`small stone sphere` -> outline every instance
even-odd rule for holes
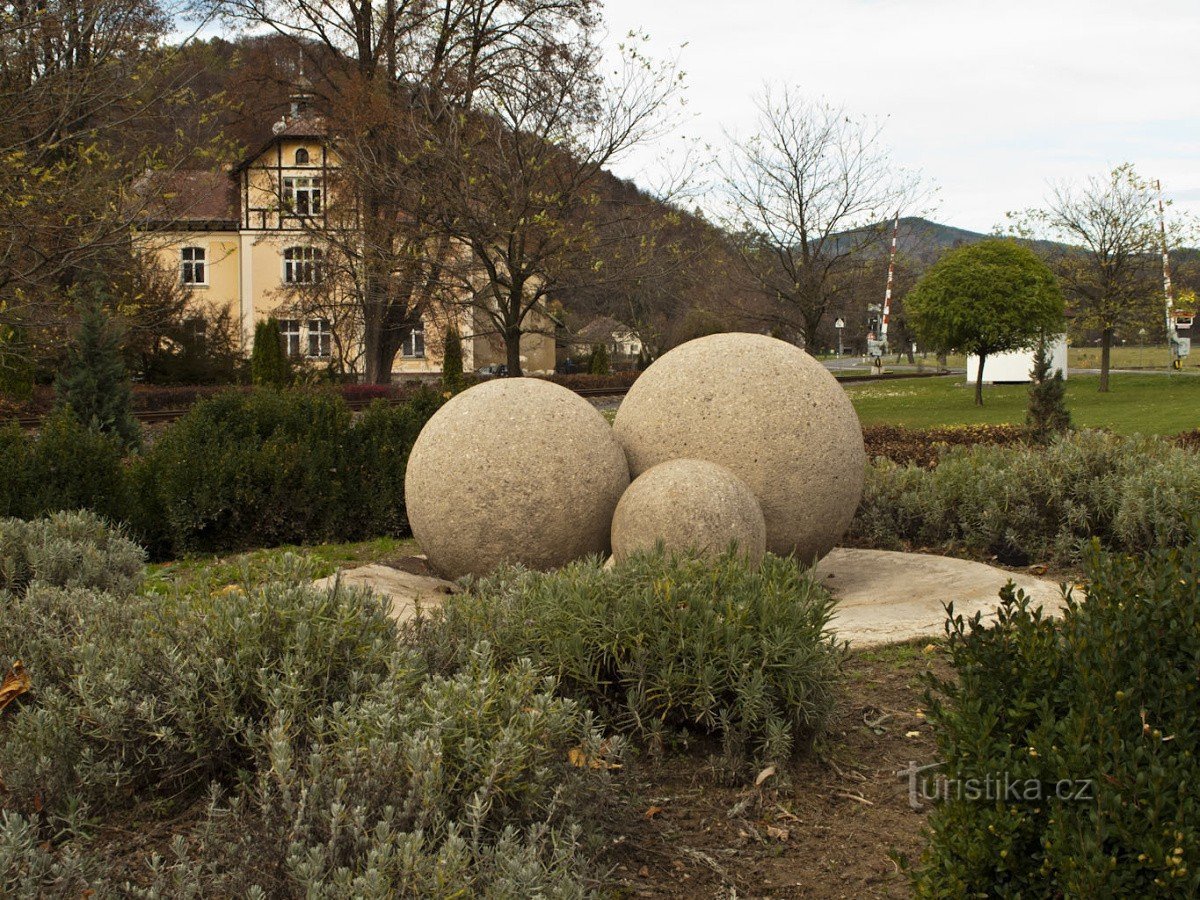
[[[545,571],[588,554],[607,554],[612,514],[629,481],[626,459],[603,415],[579,395],[551,382],[530,378],[500,378],[472,387],[447,402],[426,424],[412,447],[405,476],[406,508],[411,529],[433,568],[449,578],[487,574],[506,561]]]
[[[682,552],[692,550],[713,554],[723,553],[735,541],[741,555],[752,564],[760,563],[765,553],[766,527],[760,506],[749,486],[725,467],[701,460],[675,459],[653,466],[634,480],[617,505],[611,532],[613,556],[619,562],[634,552],[653,549],[661,541],[664,550]]]
[[[662,462],[678,458],[701,459],[723,465],[743,480],[758,498],[766,524],[766,547],[771,552],[813,562],[833,548],[847,530],[862,496],[866,460],[861,427],[849,397],[824,366],[798,347],[761,334],[727,333],[703,337],[678,346],[654,362],[634,383],[615,417],[614,431],[625,450],[633,478]]]

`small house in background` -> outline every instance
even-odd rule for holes
[[[633,329],[609,316],[604,316],[593,319],[570,338],[569,347],[572,354],[577,357],[588,354],[597,345],[603,345],[614,362],[636,360],[642,352],[643,346],[641,339]]]
[[[1029,383],[1032,379],[1035,352],[1031,349],[1026,351],[1017,351],[987,356],[984,366],[984,383]],[[1051,372],[1060,371],[1064,380],[1068,377],[1068,355],[1066,334],[1051,338],[1048,342]],[[979,360],[977,356],[972,355],[967,357],[966,370],[966,380],[968,384],[974,384],[978,374]]]

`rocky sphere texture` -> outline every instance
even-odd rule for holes
[[[846,532],[862,496],[866,460],[860,423],[848,396],[824,366],[796,346],[759,334],[727,333],[700,338],[678,346],[653,363],[633,385],[615,417],[614,430],[627,455],[633,478],[669,459],[703,459],[726,467],[748,485],[759,501],[766,524],[766,548],[780,555],[793,553],[804,562],[814,561],[830,551]]]
[[[678,459],[661,463],[649,469],[634,480],[617,505],[612,524],[611,537],[613,556],[618,562],[637,551],[653,549],[660,540],[667,551],[697,550],[708,553],[722,553],[735,541],[740,553],[752,564],[760,562],[765,554],[766,526],[758,500],[746,484],[724,466],[702,460]]]
[[[411,451],[405,477],[407,515],[414,535],[434,569],[450,578],[487,574],[503,562],[518,562],[535,569],[550,569],[590,553],[608,553],[610,524],[615,507],[630,481],[625,457],[604,417],[584,399],[559,385],[533,378],[500,378],[475,386],[449,400],[425,425]]]

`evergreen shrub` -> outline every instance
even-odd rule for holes
[[[818,735],[833,705],[842,649],[828,627],[834,601],[796,562],[769,555],[761,566],[749,567],[735,553],[711,558],[653,553],[633,557],[605,571],[598,560],[578,561],[548,574],[509,568],[476,583],[470,592],[450,598],[431,624],[426,646],[456,648],[487,640],[502,662],[528,657],[543,672],[556,678],[565,694],[601,712],[607,722],[658,747],[669,732],[711,734],[721,738],[725,761],[734,765],[746,759],[781,761]]]
[[[1184,547],[1154,550],[1144,556],[1103,553],[1094,545],[1086,556],[1086,597],[1072,597],[1061,621],[1046,618],[1020,594],[1006,589],[998,621],[993,625],[952,615],[947,623],[946,651],[956,677],[931,680],[926,706],[937,735],[941,774],[950,786],[1006,777],[1020,788],[972,798],[967,791],[947,790],[928,818],[930,843],[908,870],[918,897],[1192,897],[1200,895],[1200,549],[1194,534]]]

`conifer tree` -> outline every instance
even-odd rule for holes
[[[447,329],[444,340],[442,366],[442,376],[443,390],[452,393],[457,393],[464,387],[463,354],[462,342],[457,327],[452,327]]]
[[[278,320],[272,317],[256,325],[251,360],[251,375],[252,383],[257,386],[280,387],[289,386],[293,380],[292,365],[284,350]]]
[[[595,375],[606,375],[611,373],[609,358],[606,346],[601,343],[597,343],[593,348],[589,363],[589,373]]]
[[[69,350],[65,366],[56,379],[56,404],[70,409],[81,423],[102,433],[116,436],[124,446],[135,446],[140,440],[140,428],[132,412],[131,387],[121,352],[121,333],[108,319],[103,310],[103,294],[97,291],[95,296],[84,306],[80,328],[75,341]]]
[[[1065,386],[1060,369],[1052,371],[1047,342],[1044,337],[1036,344],[1027,415],[1027,421],[1034,439],[1043,443],[1048,442],[1055,436],[1071,429],[1071,417],[1065,403]]]

